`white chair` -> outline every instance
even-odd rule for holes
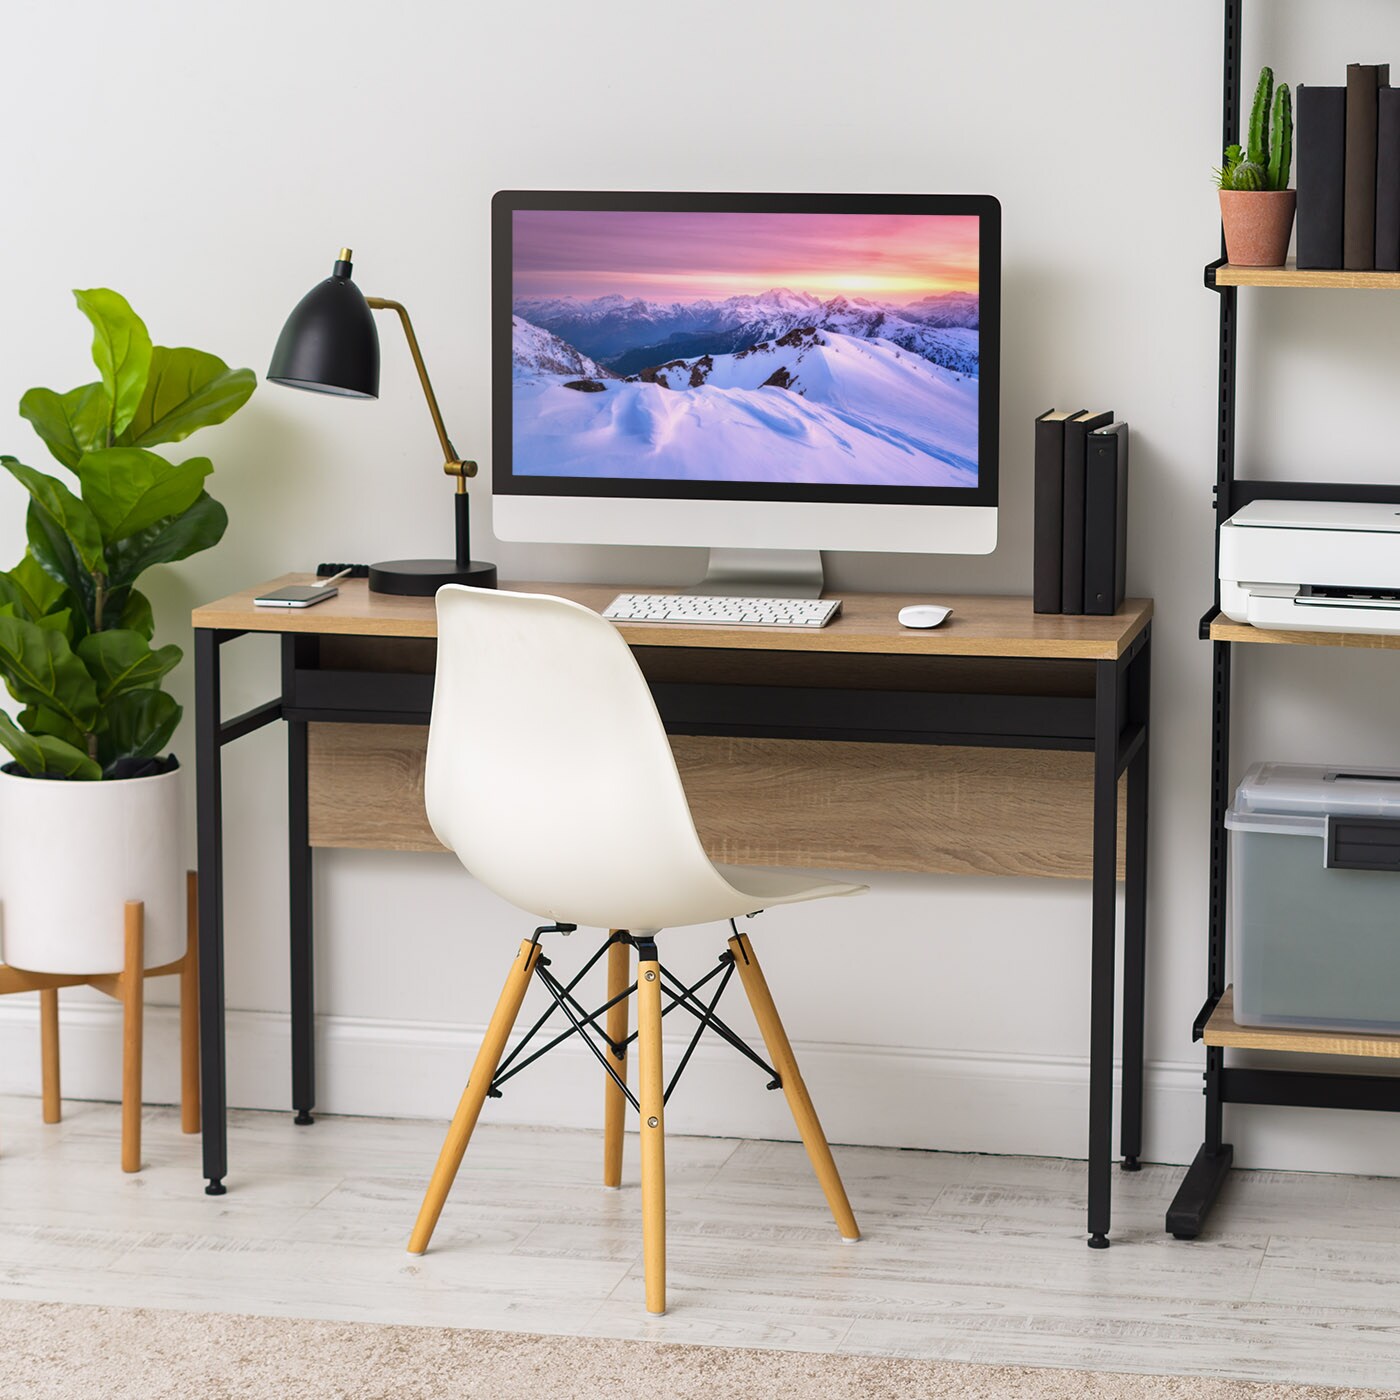
[[[643,675],[614,625],[582,606],[556,597],[447,586],[437,593],[438,658],[425,781],[426,808],[434,833],[481,883],[520,908],[552,922],[521,943],[439,1157],[408,1246],[413,1254],[425,1253],[486,1097],[499,1077],[502,1056],[532,975],[544,982],[557,1006],[606,1068],[604,1185],[620,1186],[624,1103],[639,1107],[646,1308],[652,1314],[665,1312],[664,1099],[661,1032],[663,1014],[682,1008],[699,1024],[696,1039],[708,1025],[779,1080],[841,1237],[854,1242],[860,1232],[750,941],[732,920],[775,905],[862,892],[864,887],[764,869],[717,866],[707,857],[696,832],[668,740]],[[583,973],[566,987],[549,972],[539,937],[581,925],[611,931],[584,971],[608,956],[608,1002],[589,1015],[572,995]],[[728,920],[733,932],[719,966],[693,987],[685,988],[658,960],[658,931]],[[717,996],[700,1001],[698,987],[737,968],[773,1065],[768,1065],[713,1014]],[[627,1000],[637,991],[639,1093],[635,1099],[626,1085]],[[637,949],[637,981],[628,986],[629,946]]]

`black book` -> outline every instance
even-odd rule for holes
[[[1300,85],[1297,94],[1296,216],[1297,220],[1296,259],[1298,268],[1335,269],[1342,268],[1346,130],[1346,87]]]
[[[1117,612],[1125,596],[1128,480],[1128,424],[1119,421],[1088,434],[1086,452],[1085,559],[1085,614],[1110,615]]]
[[[1348,270],[1373,270],[1375,265],[1378,90],[1388,85],[1388,65],[1350,64],[1347,69],[1345,166],[1343,234],[1343,267]]]
[[[1378,91],[1375,245],[1375,266],[1377,270],[1400,271],[1400,88],[1380,87]]]
[[[1065,420],[1063,465],[1064,471],[1062,549],[1062,586],[1061,611],[1065,614],[1084,614],[1085,473],[1087,433],[1114,422],[1112,411],[1093,412],[1085,411]]]
[[[1049,410],[1035,419],[1034,464],[1034,533],[1033,608],[1036,613],[1059,614],[1062,606],[1063,472],[1064,424],[1078,411]]]

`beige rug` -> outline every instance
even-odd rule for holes
[[[0,1302],[0,1396],[5,1400],[310,1400],[598,1400],[894,1400],[1227,1400],[1380,1400],[1382,1391],[1085,1372],[549,1336],[38,1303]]]

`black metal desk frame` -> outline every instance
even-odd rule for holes
[[[1121,1151],[1125,1171],[1139,1168],[1142,1139],[1151,624],[1149,619],[1117,659],[1075,661],[1092,675],[1091,696],[978,695],[715,683],[652,683],[657,705],[670,734],[1071,750],[1093,753],[1091,984],[1087,1229],[1091,1248],[1107,1248],[1111,1208],[1118,797],[1119,777],[1127,771]],[[427,724],[431,712],[431,675],[321,669],[319,635],[282,632],[281,696],[232,719],[221,718],[220,649],[243,631],[195,628],[200,988],[204,1172],[207,1195],[223,1195],[228,1172],[223,933],[222,747],[279,719],[288,725],[288,767],[292,1101],[297,1124],[311,1124],[315,1100],[312,850],[309,842],[308,723]],[[1029,675],[1048,662],[1021,657]]]

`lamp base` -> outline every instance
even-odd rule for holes
[[[368,587],[371,592],[402,596],[433,596],[440,587],[449,584],[458,584],[481,588],[495,588],[497,584],[497,570],[494,564],[472,560],[464,567],[449,559],[424,559],[387,561],[369,565]]]

